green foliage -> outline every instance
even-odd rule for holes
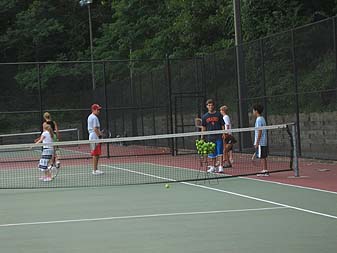
[[[150,0],[94,0],[91,8],[94,43],[94,59],[133,60],[132,65],[127,62],[110,63],[106,73],[107,80],[129,80],[130,74],[139,75],[156,70],[161,71],[166,54],[171,58],[182,58],[206,55],[217,50],[221,53],[214,68],[221,68],[221,82],[225,83],[226,87],[220,87],[219,92],[228,93],[228,87],[235,87],[235,62],[230,61],[236,55],[222,56],[222,50],[233,46],[234,33],[232,0],[219,1],[189,0],[166,0],[162,1]],[[87,7],[81,7],[77,1],[61,0],[57,1],[49,0],[0,0],[0,32],[1,61],[6,62],[28,61],[83,60],[90,60],[88,13]],[[256,39],[314,21],[315,13],[330,16],[337,11],[337,0],[319,1],[289,0],[246,0],[241,2],[242,32],[245,41]],[[297,59],[304,59],[297,64],[301,69],[299,83],[303,90],[312,89],[329,89],[333,81],[333,59],[327,47],[330,39],[324,37],[328,32],[322,30],[306,34],[301,42],[296,42],[298,47],[309,46],[302,52],[298,52]],[[289,32],[264,39],[265,82],[267,86],[267,96],[277,97],[279,104],[286,105],[295,101],[281,94],[294,93],[294,80],[292,65],[288,62],[291,57]],[[81,64],[71,67],[54,64],[45,64],[40,69],[40,82],[42,89],[46,89],[64,78],[76,81],[74,85],[79,88],[82,80],[89,76],[91,71],[89,64]],[[259,44],[249,43],[245,50],[245,65],[250,97],[261,97],[263,93]],[[18,67],[15,80],[19,87],[31,90],[37,89],[38,71],[35,65]],[[183,74],[193,72],[193,68],[184,62],[178,70]],[[103,75],[98,63],[95,67],[95,75],[98,83],[102,82]],[[323,36],[310,45],[314,33],[320,32]],[[150,62],[136,62],[141,59],[159,59],[162,61]],[[333,99],[322,94],[322,100],[331,102]],[[311,52],[319,49],[319,56],[306,52]],[[212,74],[209,74],[209,84],[213,86]],[[326,44],[319,47],[323,37]],[[309,103],[316,107],[322,103]],[[189,83],[183,81],[182,88],[186,83],[189,88]],[[227,63],[222,69],[221,62]],[[234,74],[228,79],[230,72]]]

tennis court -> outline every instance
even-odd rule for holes
[[[2,252],[175,252],[337,252],[336,236],[337,232],[337,197],[336,193],[276,184],[247,178],[233,178],[207,182],[172,183],[169,190],[162,184],[137,185],[89,188],[13,190],[4,190],[0,192],[2,201],[0,219],[0,238]]]
[[[195,152],[195,140],[201,134],[197,132],[160,136],[118,138],[99,140],[103,146],[103,155],[98,166],[105,174],[96,176],[91,174],[90,141],[60,142],[56,144],[61,161],[61,168],[57,176],[50,182],[40,181],[37,166],[41,153],[41,146],[32,144],[22,144],[2,147],[0,154],[0,193],[2,202],[0,217],[0,238],[2,251],[10,252],[211,252],[336,252],[337,216],[337,193],[264,181],[254,176],[261,168],[252,166],[251,153],[234,153],[235,165],[223,174],[208,173],[206,159]],[[293,156],[292,141],[288,132],[288,126],[267,126],[270,137],[270,154],[267,159],[271,178],[279,172],[293,173],[295,161]],[[170,147],[174,142],[177,149],[176,154],[172,154]],[[253,177],[237,177],[244,175],[253,175]],[[239,131],[255,131],[254,128]],[[107,155],[110,151],[112,156]]]

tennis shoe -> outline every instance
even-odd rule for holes
[[[94,175],[99,175],[104,174],[104,172],[100,170],[96,169],[98,170],[93,170],[92,173]]]
[[[46,177],[42,180],[45,182],[53,181],[52,180],[52,178],[50,177]]]
[[[269,176],[269,171],[267,170],[263,170],[256,175],[258,176]]]
[[[208,166],[209,169],[207,171],[208,173],[212,173],[216,172],[216,170],[214,166]]]
[[[222,166],[219,166],[218,169],[218,173],[224,173],[224,170]]]

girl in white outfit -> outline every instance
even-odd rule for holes
[[[44,145],[40,161],[39,162],[39,167],[38,165],[39,170],[43,172],[44,176],[39,179],[46,182],[52,180],[51,172],[50,170],[54,153],[54,147],[50,145]],[[52,144],[53,142],[53,131],[50,125],[44,123],[43,128],[43,132],[40,137],[41,138],[37,139],[35,143],[37,144],[42,142],[44,144]]]

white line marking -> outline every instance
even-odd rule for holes
[[[18,223],[4,224],[0,224],[0,227],[27,226],[30,225],[39,225],[52,224],[67,223],[84,222],[97,221],[112,220],[135,219],[163,217],[191,215],[213,214],[228,213],[246,212],[259,211],[273,210],[280,209],[285,209],[285,207],[267,207],[263,208],[240,209],[227,210],[205,211],[188,212],[166,213],[153,214],[143,215],[118,216],[110,217],[94,218],[78,219],[65,220],[45,221],[32,222]]]
[[[328,193],[337,194],[337,192],[325,190],[314,188],[302,186],[289,184],[285,183],[278,182],[266,180],[259,179],[246,177],[239,177],[242,179],[248,180],[252,180],[261,182],[265,182],[268,183],[281,185],[294,187],[297,188],[306,189],[316,191]]]
[[[225,193],[245,198],[252,199],[258,201],[276,205],[281,206],[292,209],[304,212],[322,216],[332,218],[337,220],[337,216],[335,216],[310,210],[293,206],[263,199],[250,196],[233,192],[223,190],[215,188],[204,186],[186,182],[181,182],[181,184],[189,185],[190,186],[197,187],[209,190]],[[178,180],[171,179],[149,174],[136,171],[128,170],[130,169],[125,169],[114,166],[105,165],[103,166],[114,168],[120,170],[126,171],[137,174],[151,177],[159,179],[162,179],[173,182],[175,182]]]
[[[253,178],[247,177],[236,177],[238,178],[248,180],[254,180],[256,181],[269,183],[282,185],[287,186],[289,186],[297,188],[305,189],[322,192],[328,193],[337,194],[337,192],[325,190],[320,189],[316,188],[307,187],[303,186],[295,185],[284,183],[274,181],[270,181],[266,180]],[[183,168],[183,167],[160,165],[161,166],[162,166],[179,169],[193,171],[199,172],[197,171],[199,170],[195,169]],[[149,163],[145,162],[143,163],[150,164],[155,166],[157,165],[153,163]]]

